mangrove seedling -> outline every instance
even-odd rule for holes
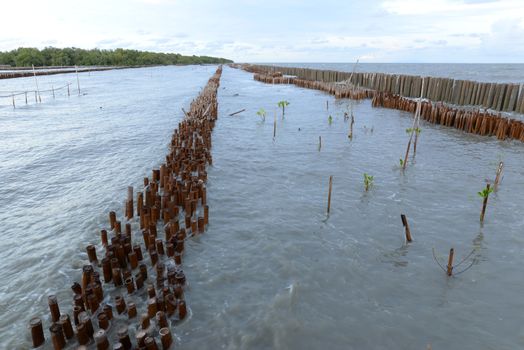
[[[486,209],[487,205],[488,197],[489,199],[489,194],[493,192],[493,188],[491,188],[489,182],[486,186],[486,188],[479,192],[478,191],[478,195],[482,198],[483,198],[483,203],[482,210],[480,216],[480,222],[483,223]]]
[[[264,108],[260,108],[257,112],[257,115],[261,117],[264,121],[265,120],[266,114],[266,112]]]
[[[264,108],[260,108],[257,113],[257,114],[264,122],[266,119],[266,110]]]
[[[266,111],[262,108],[260,108],[257,112],[256,114],[261,117],[263,121],[265,121],[266,113]]]
[[[285,107],[289,105],[290,104],[289,102],[285,100],[282,100],[278,102],[277,106],[281,108],[282,108],[282,118],[284,118],[285,112]]]
[[[328,120],[328,124],[331,125],[333,121],[333,119],[331,115],[329,115]]]
[[[406,131],[406,133],[411,134],[409,133],[415,132],[416,134],[420,134],[421,130],[420,128],[407,128]]]
[[[399,161],[400,167],[403,168],[403,166],[404,162],[402,158],[400,158]]]
[[[363,174],[364,178],[365,191],[368,191],[369,189],[373,184],[374,177],[365,173]]]

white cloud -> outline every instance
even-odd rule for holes
[[[434,61],[438,60],[479,62],[490,61],[524,61],[523,45],[524,0],[426,0],[369,0],[365,2],[328,0],[321,2],[290,0],[232,0],[225,2],[206,0],[91,0],[70,6],[69,0],[26,0],[24,11],[14,1],[3,4],[2,12],[12,14],[0,20],[0,51],[23,46],[43,47],[48,45],[90,48],[97,46],[105,48],[121,47],[188,54],[221,56],[243,61],[353,61],[359,56],[365,61]]]

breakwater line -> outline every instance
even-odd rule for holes
[[[326,82],[326,80],[336,80],[340,78],[337,74],[333,75],[331,71],[316,71],[299,67],[295,72],[294,68],[284,67],[293,73],[303,72],[302,76],[319,77],[323,80],[314,80],[304,79],[293,76],[284,76],[282,72],[277,72],[265,70],[268,66],[240,65],[233,65],[233,67],[243,69],[254,74],[254,80],[272,84],[294,84],[301,87],[319,90],[333,95],[337,98],[349,98],[358,100],[368,98],[372,98],[372,107],[381,107],[395,109],[415,113],[417,101],[413,98],[403,96],[399,94],[364,88],[358,85],[354,85],[347,80],[343,82]],[[500,113],[485,110],[481,111],[478,106],[452,106],[441,101],[436,102],[430,99],[426,98],[422,105],[421,115],[423,119],[431,123],[451,127],[467,132],[483,136],[495,136],[498,140],[513,139],[524,142],[524,122],[513,118],[507,118]],[[432,84],[425,84],[426,80],[421,78],[419,88],[424,88],[420,92],[420,96],[427,96],[426,88],[430,88]],[[351,73],[341,72],[336,73],[348,74],[351,78]],[[323,76],[323,72],[328,72],[327,77]]]
[[[187,283],[182,268],[182,261],[184,254],[184,243],[189,237],[203,233],[209,220],[209,210],[206,197],[207,165],[212,163],[211,153],[211,132],[216,121],[218,105],[216,95],[222,70],[220,66],[199,96],[192,102],[184,120],[179,124],[172,137],[169,152],[164,163],[157,169],[153,169],[151,177],[144,178],[144,189],[134,198],[133,188],[129,188],[122,219],[118,218],[116,210],[109,212],[109,228],[101,230],[99,243],[89,244],[86,248],[89,264],[83,265],[82,279],[71,286],[73,293],[73,318],[60,311],[59,300],[51,294],[48,298],[51,317],[50,342],[56,350],[77,343],[83,346],[95,344],[97,349],[108,349],[111,342],[114,349],[155,348],[161,343],[164,350],[170,348],[174,342],[173,326],[191,313],[187,307],[184,292]],[[50,335],[44,335],[42,318],[34,318],[29,322],[34,347],[39,346]]]
[[[64,74],[74,73],[103,71],[120,69],[135,68],[140,68],[133,66],[134,67],[126,66],[121,67],[81,67],[77,69],[68,67],[69,68],[61,69],[43,70],[35,68],[34,72],[28,69],[9,72],[0,71],[0,79],[8,79],[28,77],[34,76]]]
[[[369,89],[357,88],[343,84],[332,83],[296,78],[297,77],[284,76],[279,72],[269,74],[264,74],[254,73],[254,80],[270,84],[293,84],[299,87],[320,90],[333,95],[337,98],[349,98],[357,100],[368,98],[370,98],[374,95],[374,91]]]
[[[395,74],[354,72],[355,73],[326,70],[290,67],[246,64],[242,65],[234,65],[250,72],[264,74],[277,72],[302,79],[330,83],[346,81],[356,87],[397,94],[406,97],[417,98],[421,96],[422,83],[424,86],[422,98],[434,101],[457,105],[470,105],[498,111],[524,113],[524,84],[506,83],[489,83],[456,79]]]
[[[498,140],[513,139],[524,142],[524,124],[522,121],[503,117],[499,114],[491,113],[484,111],[451,107],[441,103],[433,103],[429,101],[424,101],[421,105],[421,117],[428,122],[458,129],[468,133],[484,136],[496,136]],[[417,101],[388,93],[381,92],[375,94],[372,100],[372,107],[382,107],[400,110],[415,113]]]

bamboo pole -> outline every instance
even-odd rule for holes
[[[490,185],[489,182],[486,186],[486,194],[483,198],[483,202],[482,209],[480,217],[480,222],[483,223],[488,200],[489,195],[490,191]]]
[[[502,161],[499,164],[496,174],[496,177],[494,183],[494,190],[496,191],[499,184],[501,175],[503,170],[503,167],[504,165]]]
[[[328,199],[327,208],[327,214],[329,217],[331,204],[332,184],[333,176],[331,175],[329,179]]]
[[[32,65],[33,72],[36,88],[36,92],[38,96],[39,101],[41,104],[41,99],[38,83],[36,76],[36,73],[34,65]]]
[[[401,214],[401,218],[403,225],[405,229],[405,234],[407,243],[408,242],[412,242],[412,239],[410,231],[409,224],[408,224],[406,216],[403,214]]]
[[[273,139],[277,138],[276,137],[276,125],[277,121],[276,112],[275,110],[274,120],[274,124],[273,127],[274,125],[273,132]]]
[[[353,114],[351,114],[351,118],[350,127],[349,131],[348,138],[352,140],[353,136],[353,130],[354,118]]]
[[[405,169],[408,161],[409,152],[413,138],[413,135],[415,131],[415,128],[417,124],[417,120],[419,119],[421,106],[421,98],[419,98],[418,102],[417,100],[417,105],[414,119],[411,132],[409,141],[407,147],[403,164],[403,169]],[[422,95],[423,93],[423,88],[421,94]]]
[[[454,249],[452,248],[451,248],[449,254],[447,268],[447,274],[448,276],[452,276],[453,266],[454,253]]]
[[[79,79],[78,68],[76,64],[75,67],[76,77],[77,83],[78,93],[79,97],[81,93]]]

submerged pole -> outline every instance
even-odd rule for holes
[[[402,214],[401,213],[401,218],[403,225],[405,227],[405,231],[406,241],[411,243],[412,239],[408,222],[407,221],[406,215]]]
[[[501,173],[502,175],[503,167],[504,165],[502,161],[499,164],[496,174],[496,177],[494,183],[494,189],[496,190],[500,181]]]
[[[486,209],[489,195],[490,191],[490,186],[489,182],[486,186],[485,192],[485,196],[483,198],[483,204],[481,213],[480,218],[480,222],[483,223]]]
[[[41,99],[38,83],[36,75],[36,73],[34,65],[32,65],[33,72],[36,88],[36,92],[35,92],[38,96],[39,101],[41,104]]]
[[[76,64],[75,67],[77,81],[78,95],[80,96],[81,93],[79,79],[78,68]]]
[[[333,176],[331,175],[329,179],[328,199],[327,208],[327,214],[329,217],[330,212],[331,200],[332,188],[332,184]]]
[[[454,250],[455,249],[451,248],[449,254],[448,260],[447,271],[446,271],[448,276],[452,276],[453,264],[454,254]]]

